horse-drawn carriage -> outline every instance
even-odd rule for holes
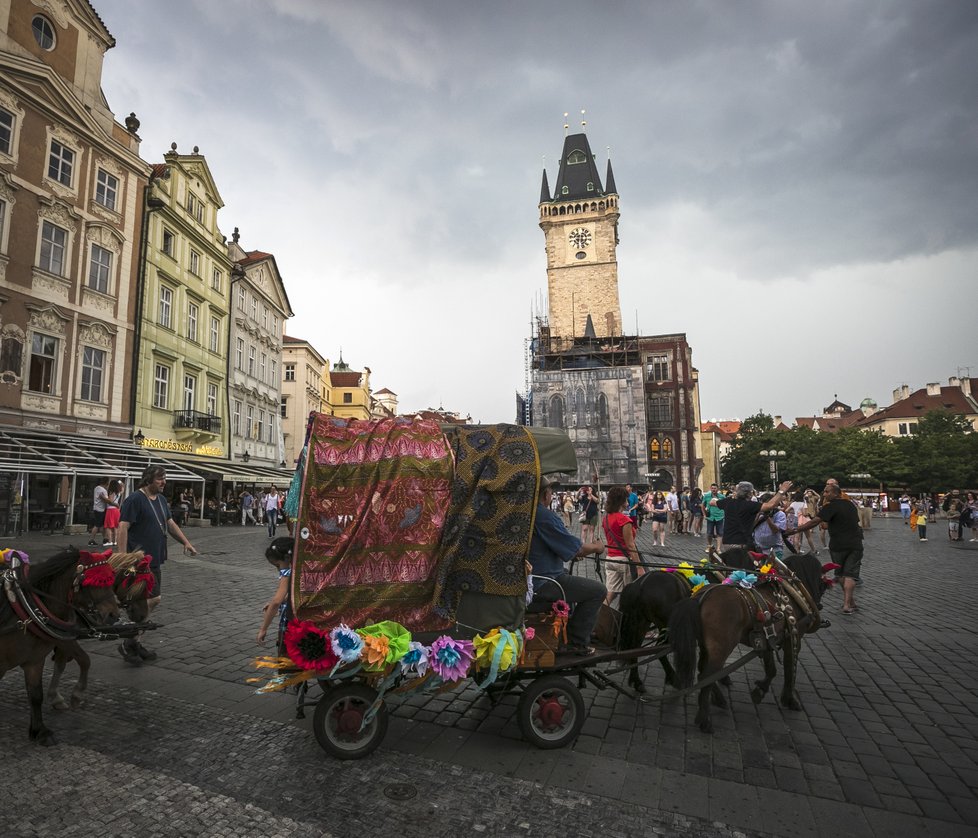
[[[635,696],[642,689],[637,663],[661,658],[669,680],[668,645],[648,629],[653,623],[663,629],[674,604],[690,597],[693,587],[686,578],[712,569],[715,582],[730,568],[669,567],[674,573],[652,574],[659,582],[633,583],[623,601],[624,615],[605,606],[597,626],[598,653],[585,657],[564,656],[561,643],[568,614],[567,602],[535,603],[527,562],[542,475],[577,472],[573,447],[561,431],[505,425],[448,427],[421,420],[344,421],[318,414],[311,419],[305,455],[297,474],[298,512],[295,524],[289,622],[278,657],[259,659],[258,665],[277,671],[259,692],[297,687],[299,715],[305,706],[315,706],[313,725],[317,741],[329,754],[346,759],[366,756],[382,741],[388,725],[387,701],[413,692],[447,692],[469,677],[493,700],[508,692],[519,691],[518,722],[526,739],[541,748],[557,748],[572,742],[583,726],[585,710],[581,689],[586,683]],[[775,604],[783,624],[771,634],[786,632],[791,605],[782,598]],[[716,675],[694,686],[703,691],[726,673],[720,665]],[[315,681],[323,691],[316,698],[307,697],[307,688]],[[632,689],[615,678],[627,671]]]

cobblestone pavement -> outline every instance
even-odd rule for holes
[[[47,716],[62,745],[46,750],[26,742],[27,711],[22,678],[11,672],[0,683],[0,756],[37,785],[9,784],[4,794],[6,834],[29,835],[455,835],[465,830],[487,834],[582,835],[977,835],[978,824],[978,725],[973,708],[978,665],[974,632],[977,544],[949,544],[940,522],[923,544],[893,518],[875,520],[868,534],[858,614],[842,616],[840,592],[828,593],[824,606],[833,626],[804,642],[798,684],[805,712],[782,711],[771,694],[755,707],[747,686],[760,670],[757,662],[734,674],[730,710],[714,711],[715,735],[702,735],[692,724],[694,699],[646,705],[609,691],[584,688],[588,719],[574,748],[541,752],[520,739],[513,695],[494,707],[472,687],[445,695],[410,698],[393,707],[388,737],[374,756],[356,763],[336,763],[318,748],[307,720],[297,722],[289,696],[256,696],[250,685],[260,607],[275,588],[275,574],[262,556],[268,539],[262,528],[191,529],[200,557],[174,556],[165,568],[163,605],[154,615],[165,626],[148,637],[160,660],[136,669],[126,666],[110,644],[88,643],[94,659],[90,698],[82,711]],[[702,557],[705,539],[670,535],[663,553],[695,561]],[[72,539],[33,534],[17,543],[39,560]],[[663,692],[661,670],[656,663],[644,670],[650,695]],[[417,795],[401,802],[384,796],[398,782]],[[638,545],[650,554],[649,534],[643,529]],[[49,795],[58,797],[56,805],[37,805]],[[594,575],[590,561],[577,568]]]

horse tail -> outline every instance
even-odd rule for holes
[[[670,616],[668,627],[676,676],[676,686],[680,689],[691,687],[695,680],[697,654],[702,633],[699,599],[687,599],[676,604]]]

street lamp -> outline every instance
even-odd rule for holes
[[[761,457],[769,460],[770,475],[772,480],[772,487],[776,492],[778,481],[778,461],[786,457],[786,452],[783,450],[772,450],[762,450],[759,452]]]

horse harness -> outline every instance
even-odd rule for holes
[[[66,621],[54,615],[42,601],[49,596],[30,587],[29,580],[29,565],[17,561],[13,566],[0,571],[0,579],[6,600],[14,617],[14,623],[5,626],[0,619],[0,634],[7,634],[15,631],[28,632],[43,640],[73,641],[90,634],[88,629],[79,630],[76,618]],[[82,613],[72,603],[72,594],[78,590],[85,572],[92,565],[81,569],[77,572],[67,603],[75,616]]]

